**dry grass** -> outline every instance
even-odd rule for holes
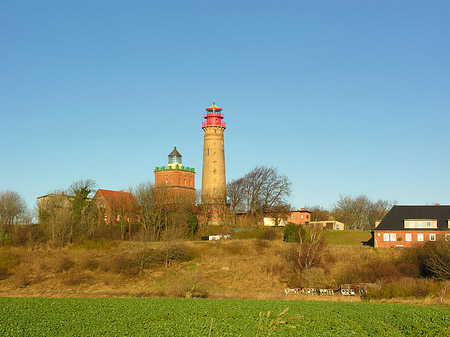
[[[0,296],[108,297],[112,296],[145,297],[169,296],[176,297],[246,298],[261,299],[289,299],[359,301],[359,298],[338,296],[328,297],[300,295],[288,296],[283,293],[292,270],[285,259],[290,245],[280,241],[254,240],[230,240],[214,242],[196,242],[188,243],[166,242],[147,243],[137,242],[122,242],[99,249],[100,244],[91,249],[77,247],[54,249],[44,246],[31,250],[16,248],[4,248],[0,250],[0,257],[8,257],[0,261],[0,267],[7,268],[8,273],[0,282]],[[370,266],[373,261],[383,261],[382,265],[395,264],[401,254],[401,250],[377,250],[366,247],[329,246],[322,265],[298,276],[302,285],[324,285],[344,283],[354,280],[365,271],[364,266]],[[437,289],[444,303],[450,301],[448,290]]]

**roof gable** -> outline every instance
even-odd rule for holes
[[[396,205],[391,208],[391,209],[386,215],[375,229],[376,230],[416,230],[409,228],[404,229],[404,220],[414,219],[419,220],[437,220],[437,230],[448,230],[448,220],[450,220],[450,205],[434,205],[418,206]]]
[[[133,211],[137,209],[138,205],[133,195],[129,192],[100,189],[99,188],[94,198],[96,200],[101,196],[108,202],[109,206],[117,210],[122,209],[129,211]]]

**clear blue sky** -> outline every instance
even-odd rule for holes
[[[205,110],[214,100],[223,110],[227,124],[225,143],[227,180],[240,177],[258,165],[273,166],[293,182],[291,201],[295,208],[316,204],[329,207],[342,195],[360,195],[397,201],[401,204],[450,204],[450,1],[379,0],[241,1],[95,1],[30,1],[2,0],[0,6],[0,190],[16,190],[32,208],[38,196],[67,187],[78,179],[93,178],[101,189],[124,189],[154,178],[154,167],[167,164],[167,156],[176,145],[185,165],[197,168],[196,187],[201,188],[203,132],[201,126]]]

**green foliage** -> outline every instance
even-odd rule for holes
[[[289,323],[295,323],[296,329],[291,329],[282,324],[271,336],[438,336],[447,336],[450,319],[447,307],[427,306],[417,306],[402,304],[380,303],[363,303],[288,301],[185,299],[117,298],[0,298],[0,335],[5,337],[14,336],[176,336],[208,336],[213,319],[210,336],[255,336],[259,325],[259,313],[278,313],[289,307],[289,315],[303,315],[301,319]]]
[[[295,224],[291,223],[288,223],[285,228],[284,233],[284,241],[287,242],[298,242],[299,240],[299,232],[298,228]]]

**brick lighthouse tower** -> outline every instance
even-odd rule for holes
[[[204,132],[203,166],[202,175],[201,208],[201,216],[203,221],[214,225],[218,225],[222,224],[227,209],[226,194],[225,162],[224,149],[224,132],[226,128],[226,123],[221,120],[225,117],[221,114],[222,109],[215,105],[213,101],[213,105],[206,109],[207,113],[203,117],[207,120],[202,123],[202,128]]]

